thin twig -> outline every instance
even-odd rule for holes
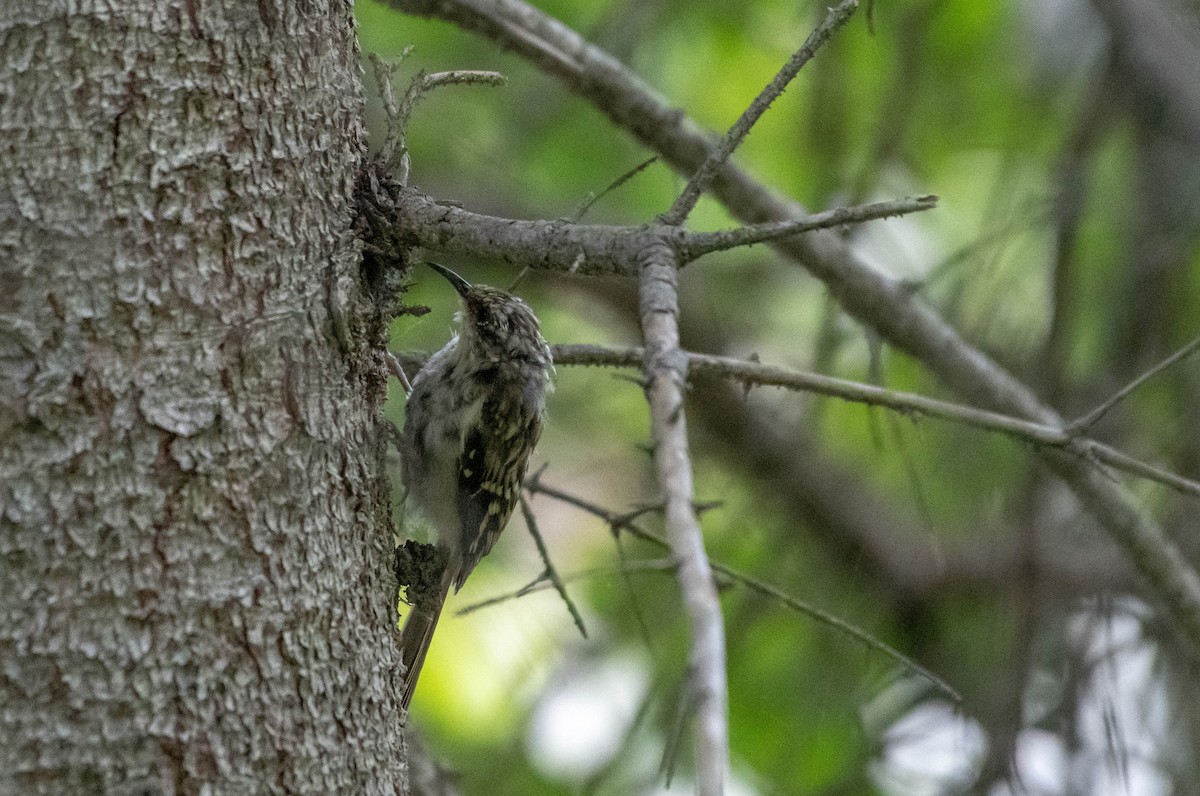
[[[1124,472],[1170,487],[1180,493],[1194,497],[1200,497],[1200,484],[1196,481],[1140,460],[1099,441],[1088,439],[1083,441],[1087,453],[1104,463]]]
[[[477,84],[503,86],[507,80],[503,75],[495,72],[461,70],[427,74],[420,72],[413,77],[402,99],[397,104],[392,93],[391,72],[383,73],[383,61],[375,58],[377,74],[387,76],[384,102],[388,121],[388,130],[382,156],[383,161],[396,176],[401,186],[407,186],[411,167],[407,146],[407,135],[410,118],[417,103],[429,92],[437,88],[448,85]],[[411,47],[405,49],[402,58],[409,54]]]
[[[387,62],[378,53],[370,52],[369,57],[380,93],[387,126],[379,157],[388,170],[394,174],[402,186],[407,184],[407,153],[404,145],[405,135],[404,122],[401,118],[394,91],[394,75],[399,66],[411,53],[413,48],[410,46],[405,48],[397,60],[392,63]]]
[[[1191,354],[1200,348],[1200,335],[1163,360],[1140,375],[1100,405],[1081,417],[1071,422],[1068,427],[1072,432],[1079,433],[1087,430],[1097,422],[1112,408],[1144,383]]]
[[[689,670],[688,676],[683,678],[679,686],[678,700],[672,727],[663,750],[663,754],[660,764],[659,773],[663,778],[665,787],[669,789],[674,776],[678,753],[686,726],[687,718],[695,708],[695,704],[698,700],[695,688],[695,678]]]
[[[619,576],[632,600],[633,584],[629,574],[676,572],[677,564],[671,559],[638,560],[628,561],[620,544],[619,531],[629,529],[632,518],[630,514],[622,515],[613,515],[609,527],[613,530],[618,549],[618,566],[614,568],[606,567],[595,567],[560,576],[557,583],[552,581],[549,571],[545,571],[532,581],[516,589],[466,605],[456,611],[456,615],[463,616],[541,591],[559,588],[558,584],[566,584],[593,578]],[[634,599],[633,604],[634,613],[649,646],[653,646],[649,630]],[[652,536],[643,536],[638,533],[641,529],[635,527],[634,535],[669,548],[665,541]],[[532,493],[541,491],[539,482],[528,480],[525,488]]]
[[[583,638],[587,639],[588,635],[582,616],[577,607],[568,594],[564,582],[551,561],[548,551],[538,528],[535,517],[523,493],[519,497],[519,503],[527,528],[534,539],[536,547],[545,567],[545,575],[558,593],[571,615]]]
[[[836,629],[860,642],[870,649],[885,655],[926,680],[956,703],[961,703],[962,697],[951,685],[928,669],[881,640],[852,624],[811,604],[793,597],[778,589],[714,561],[714,570],[751,590],[775,599],[791,609]]]
[[[530,271],[531,270],[530,266],[525,266],[510,283],[506,286],[506,290],[511,293],[515,292],[517,288],[524,280]]]
[[[517,589],[502,593],[470,604],[457,610],[456,615],[463,616],[541,591],[557,588],[544,573],[533,581]],[[627,562],[628,574],[675,572],[676,564],[671,559],[656,559],[654,560],[639,560]],[[614,575],[621,576],[622,572],[621,567],[595,567],[561,576],[561,583],[572,583],[597,578],[609,578]]]
[[[632,719],[627,725],[621,741],[614,753],[610,755],[608,761],[592,773],[582,784],[578,792],[583,796],[595,796],[612,774],[631,759],[634,741],[638,733],[650,712],[656,696],[660,695],[666,689],[660,674],[645,689]]]
[[[427,74],[422,72],[415,75],[398,107],[398,120],[401,128],[406,130],[413,110],[418,101],[434,89],[450,85],[476,85],[505,86],[508,79],[501,73],[490,71],[466,70],[453,70]]]
[[[837,7],[830,9],[823,23],[811,33],[804,43],[749,106],[713,149],[691,178],[669,211],[661,217],[660,222],[670,225],[680,225],[687,217],[720,169],[744,139],[752,127],[816,52],[850,17],[858,6],[858,0],[844,0]]]
[[[648,649],[655,650],[654,637],[639,603],[633,586],[630,567],[633,562],[629,561],[618,527],[610,525],[617,554],[617,567],[629,601],[634,618],[642,638]]]
[[[598,193],[587,197],[578,207],[571,217],[572,222],[578,223],[592,206],[603,197],[614,191],[658,161],[659,157],[655,154],[619,177]]]
[[[508,592],[470,604],[456,611],[456,616],[462,617],[480,610],[498,605],[508,601],[526,596],[530,594],[552,588],[547,573],[545,570],[531,581],[515,590]],[[585,577],[587,573],[579,573],[579,578]],[[567,582],[573,579],[569,576]]]
[[[391,374],[400,382],[406,396],[410,395],[412,390],[411,384],[401,364],[395,355],[389,351],[385,351],[385,361]]]
[[[919,212],[935,208],[939,199],[936,195],[920,196],[833,209],[796,220],[749,225],[731,230],[707,233],[691,233],[682,239],[678,247],[684,263],[689,262],[705,254],[768,241],[810,231]]]
[[[716,561],[711,561],[714,571],[751,590],[778,601],[788,608],[825,624],[847,635],[871,649],[892,659],[904,668],[925,679],[941,692],[957,703],[961,701],[961,695],[940,677],[893,647],[846,621],[774,587]],[[534,483],[527,483],[525,488],[568,504],[595,516],[611,525],[618,525],[639,539],[669,550],[669,544],[663,539],[632,521],[627,519],[585,499],[538,481]]]

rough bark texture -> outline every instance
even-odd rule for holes
[[[352,184],[363,150],[358,62],[350,3],[129,0],[102,4],[8,3],[0,13],[0,733],[0,793],[392,793],[400,789],[401,737],[395,710],[394,585],[388,568],[391,533],[376,414],[385,386],[375,347],[384,326],[359,275],[358,246],[350,232]]]

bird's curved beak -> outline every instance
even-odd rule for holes
[[[465,297],[471,286],[469,282],[451,270],[437,263],[426,261],[427,265],[448,280],[455,289],[461,296]]]

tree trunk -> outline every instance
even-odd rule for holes
[[[403,747],[396,706],[395,586],[389,567],[392,538],[379,412],[386,384],[378,354],[386,320],[359,277],[359,247],[351,231],[353,183],[364,152],[358,55],[350,3],[125,0],[68,12],[57,3],[7,3],[0,17],[0,663],[0,793],[393,793],[402,789]]]

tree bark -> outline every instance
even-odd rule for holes
[[[123,0],[66,12],[55,3],[8,3],[0,16],[0,626],[0,793],[395,793],[403,788],[403,744],[396,709],[395,586],[390,570],[391,520],[378,409],[386,391],[379,346],[387,321],[360,276],[360,248],[351,231],[353,184],[365,151],[357,45],[350,3]]]

